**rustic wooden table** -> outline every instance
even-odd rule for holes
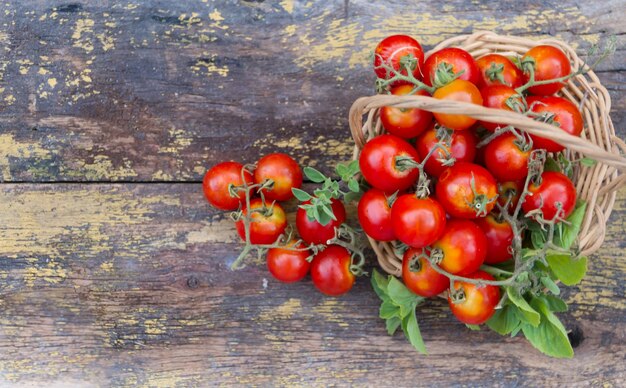
[[[625,273],[624,248],[626,190],[620,191],[603,248],[593,256],[589,274],[582,284],[565,292],[572,309],[562,319],[574,333],[576,357],[571,360],[549,360],[520,338],[506,339],[487,331],[471,332],[452,318],[443,304],[436,300],[420,310],[419,321],[431,355],[419,357],[401,336],[389,337],[377,316],[378,302],[366,279],[360,279],[352,292],[339,299],[322,297],[308,281],[286,286],[271,279],[262,263],[253,262],[244,270],[233,272],[228,268],[240,248],[231,221],[208,206],[202,195],[200,181],[207,167],[228,158],[252,163],[259,154],[284,150],[302,162],[329,172],[336,161],[350,159],[351,147],[346,116],[353,99],[372,92],[373,74],[368,64],[368,53],[385,34],[410,33],[430,47],[444,38],[481,29],[526,36],[555,36],[576,44],[581,51],[610,34],[618,35],[618,53],[601,65],[597,73],[613,97],[613,120],[622,138],[626,134],[625,1],[427,1],[398,1],[375,5],[365,1],[195,1],[129,0],[85,1],[25,0],[2,2],[0,10],[0,385],[109,385],[176,386],[199,385],[398,385],[626,385]]]

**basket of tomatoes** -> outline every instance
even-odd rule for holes
[[[359,221],[387,277],[374,271],[371,283],[382,301],[380,312],[391,335],[400,327],[418,351],[427,352],[417,324],[416,307],[428,297],[445,297],[453,314],[473,330],[483,324],[503,335],[523,334],[538,350],[553,357],[571,357],[573,353],[566,330],[555,314],[568,308],[559,296],[560,286],[577,284],[587,270],[587,257],[601,246],[618,187],[625,182],[626,159],[620,154],[626,149],[624,142],[617,138],[609,115],[611,99],[593,71],[595,64],[582,61],[571,47],[556,39],[534,40],[482,32],[447,39],[426,53],[416,39],[405,35],[388,36],[377,46],[373,57],[377,94],[355,100],[348,119],[355,143],[354,160],[358,162],[365,189],[358,205]],[[611,43],[605,51],[592,53],[599,60],[612,52]]]

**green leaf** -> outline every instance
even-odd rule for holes
[[[320,206],[323,212],[327,214],[331,219],[336,221],[337,219],[335,215],[332,210],[332,208],[330,204],[326,205],[326,204]],[[324,223],[323,225],[325,225]]]
[[[598,163],[595,160],[590,158],[585,157],[580,160],[580,164],[587,167],[592,167],[596,165]]]
[[[562,172],[561,171],[561,167],[557,161],[553,158],[552,157],[548,157],[545,162],[544,167],[544,171]]]
[[[536,230],[532,230],[530,231],[531,241],[534,248],[540,249],[544,246],[547,239],[545,233],[540,229]]]
[[[389,335],[393,335],[401,324],[402,322],[400,318],[396,316],[395,316],[386,320],[386,328]]]
[[[325,181],[327,179],[326,178],[322,173],[315,169],[311,167],[306,167],[303,169],[306,177],[313,182],[317,183],[321,183]]]
[[[391,299],[400,309],[400,313],[401,317],[405,317],[413,310],[414,310],[419,301],[423,300],[423,299],[407,289],[405,285],[395,277],[391,277],[388,284],[388,294]]]
[[[558,226],[559,230],[554,239],[554,243],[558,246],[569,249],[576,240],[578,236],[580,229],[586,210],[586,202],[580,201],[575,209],[567,219],[567,223],[559,223]]]
[[[473,331],[480,331],[481,329],[479,325],[470,324],[466,324],[466,327]]]
[[[547,294],[542,296],[541,297],[542,301],[546,304],[550,311],[555,312],[564,312],[568,310],[568,307],[566,303],[561,299],[557,297],[552,295]]]
[[[518,309],[515,305],[506,305],[502,308],[497,310],[494,314],[486,323],[489,328],[494,331],[502,335],[506,335],[512,332],[516,329],[520,327],[521,321],[517,313]]]
[[[524,297],[519,294],[519,291],[512,287],[506,287],[507,294],[510,300],[518,309],[519,314],[519,318],[524,321],[535,327],[539,325],[540,319],[540,314],[531,307]]]
[[[292,192],[294,195],[299,201],[304,202],[309,200],[313,197],[311,195],[304,191],[300,189],[296,188],[292,188]]]
[[[540,280],[543,285],[551,292],[555,295],[559,295],[560,293],[560,289],[558,286],[550,276],[542,276]]]
[[[351,191],[356,193],[360,191],[360,187],[358,182],[356,179],[352,178],[348,180],[348,186]]]
[[[350,191],[344,195],[344,200],[347,204],[348,203],[359,200],[363,194],[362,192],[354,192]]]
[[[402,327],[405,335],[414,348],[419,352],[423,354],[427,354],[426,348],[418,325],[415,310],[413,310],[411,314],[410,314],[402,320]]]
[[[383,302],[380,307],[379,313],[379,317],[383,319],[388,319],[399,315],[399,307],[396,305],[390,300],[383,300]]]
[[[382,299],[384,298],[388,298],[388,294],[387,290],[389,281],[389,278],[381,274],[375,269],[374,269],[372,274],[371,281],[372,286],[377,295]]]
[[[548,251],[546,259],[552,271],[560,281],[569,286],[579,283],[585,275],[587,268],[587,258],[583,256],[574,260],[570,254],[562,253],[557,253],[553,251]]]
[[[346,175],[348,171],[348,166],[344,164],[340,163],[336,166],[335,170],[338,176],[342,177]]]
[[[531,303],[541,314],[541,323],[536,327],[526,324],[522,325],[522,330],[525,336],[533,346],[543,353],[550,356],[560,358],[572,358],[574,354],[565,329],[559,319],[553,314],[542,300],[535,298]]]

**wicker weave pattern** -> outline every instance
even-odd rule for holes
[[[615,136],[615,131],[609,115],[611,104],[610,96],[592,70],[584,74],[572,78],[558,94],[576,104],[581,110],[584,121],[584,129],[581,137],[575,137],[544,123],[540,123],[517,113],[487,108],[473,104],[441,100],[423,96],[376,95],[357,99],[350,110],[349,122],[355,145],[353,158],[357,159],[361,149],[368,140],[384,132],[378,113],[380,107],[387,106],[402,108],[417,108],[437,112],[468,115],[481,120],[508,124],[536,135],[551,139],[567,148],[566,155],[571,161],[586,156],[598,162],[594,167],[578,167],[574,173],[574,180],[579,198],[589,202],[579,236],[582,254],[587,255],[599,249],[604,239],[606,222],[613,208],[617,189],[626,183],[626,160],[619,152],[626,152],[626,143]],[[495,52],[506,55],[523,54],[530,48],[540,44],[549,44],[561,48],[571,60],[574,71],[584,64],[572,47],[558,40],[550,39],[536,41],[524,38],[497,35],[493,32],[481,31],[473,34],[455,37],[444,41],[427,53],[426,58],[433,52],[449,46],[464,48],[476,58]],[[382,267],[387,272],[397,276],[401,274],[402,258],[394,254],[393,243],[379,242],[368,237]]]

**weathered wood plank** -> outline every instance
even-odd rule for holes
[[[327,298],[314,291],[310,279],[294,285],[281,285],[270,277],[262,263],[252,263],[244,270],[233,272],[228,269],[239,247],[232,223],[205,204],[199,184],[116,184],[90,185],[68,184],[3,184],[0,190],[0,386],[14,383],[39,385],[52,381],[62,384],[169,386],[179,385],[288,384],[323,386],[333,383],[359,385],[392,383],[399,386],[426,385],[560,385],[564,380],[570,385],[622,385],[626,378],[622,364],[626,355],[624,285],[626,266],[623,259],[626,203],[626,189],[620,192],[605,245],[592,259],[590,273],[580,286],[565,291],[572,310],[562,315],[568,329],[579,328],[584,335],[573,360],[554,360],[540,355],[521,339],[506,339],[488,331],[470,332],[452,318],[442,301],[433,301],[420,310],[419,320],[431,355],[419,357],[401,336],[387,337],[383,322],[377,318],[378,302],[366,279],[359,279],[353,291],[339,299]]]
[[[615,98],[613,118],[618,129],[624,129],[626,101],[623,93],[626,53],[620,1],[530,1],[473,3],[400,1],[378,7],[364,0],[312,2],[287,0],[282,2],[197,0],[181,2],[145,1],[68,2],[27,0],[0,4],[0,172],[0,181],[199,181],[206,167],[224,159],[240,158],[243,149],[245,162],[253,162],[256,155],[276,150],[291,152],[300,162],[325,165],[327,160],[348,159],[351,147],[346,121],[348,108],[357,97],[371,93],[373,77],[366,58],[378,40],[390,33],[411,33],[429,47],[447,37],[480,29],[491,29],[504,33],[531,36],[553,35],[580,45],[581,50],[608,34],[618,34],[619,52],[600,67],[601,77]]]

